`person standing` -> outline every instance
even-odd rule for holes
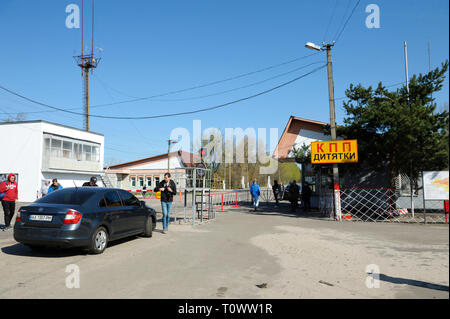
[[[280,181],[280,200],[284,200],[285,198],[285,187],[282,181]]]
[[[302,199],[304,202],[304,210],[306,211],[310,211],[311,207],[310,202],[312,191],[308,184],[306,183],[305,183],[302,190]]]
[[[295,180],[290,184],[289,189],[289,199],[291,203],[291,212],[295,212],[297,207],[298,207],[299,192],[299,188]]]
[[[95,177],[91,177],[89,182],[85,182],[82,186],[85,187],[98,187],[97,182],[97,178]]]
[[[3,181],[0,185],[0,196],[2,196],[1,200],[4,213],[5,227],[3,230],[6,230],[11,228],[10,224],[15,212],[15,203],[18,199],[18,188],[16,180],[16,176],[12,173],[10,173],[6,181]]]
[[[50,182],[49,180],[45,180],[44,183],[41,188],[41,197],[43,197],[48,194],[48,190]]]
[[[257,185],[256,180],[253,180],[252,184],[250,188],[250,193],[252,197],[253,207],[255,212],[258,208],[259,204],[260,188],[258,184]]]
[[[49,188],[47,194],[50,194],[52,192],[63,188],[58,182],[56,178],[55,177],[52,181],[52,185]]]
[[[173,196],[177,194],[175,182],[171,178],[171,173],[165,173],[164,180],[157,184],[154,190],[155,193],[159,191],[161,192],[161,204],[163,216],[163,234],[167,234],[170,220],[170,216],[172,205],[173,200]]]
[[[147,192],[147,188],[144,184],[142,191],[142,195],[145,200],[146,190]]]
[[[281,187],[277,180],[276,181],[275,179],[274,184],[272,187],[273,192],[276,203],[276,207],[280,206],[279,205],[279,197],[281,193]]]

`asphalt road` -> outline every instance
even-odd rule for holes
[[[0,298],[449,298],[449,229],[447,225],[412,225],[361,223],[339,223],[306,217],[301,214],[289,214],[286,207],[276,209],[272,206],[255,213],[246,208],[234,209],[227,213],[218,213],[215,220],[193,227],[189,224],[171,224],[168,234],[162,234],[160,221],[152,238],[135,237],[113,243],[100,255],[88,255],[76,250],[48,250],[37,253],[14,241],[12,230],[0,232],[0,269],[7,270],[8,276],[3,276],[0,285]],[[78,282],[72,278],[76,273],[70,265],[75,265],[79,273],[79,288],[67,288]],[[265,289],[256,285],[267,284]]]

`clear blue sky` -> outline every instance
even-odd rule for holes
[[[339,0],[334,11],[336,0],[302,1],[298,0],[272,1],[265,0],[127,1],[95,0],[95,48],[102,48],[102,60],[91,78],[91,105],[115,102],[136,97],[143,97],[199,85],[253,71],[313,53],[304,47],[305,42],[332,41],[357,0]],[[376,85],[380,81],[387,85],[405,81],[403,42],[408,41],[409,75],[428,72],[428,40],[431,44],[431,67],[438,67],[449,55],[449,4],[447,0],[413,1],[361,1],[333,51],[335,98],[343,97],[348,84]],[[82,78],[72,56],[80,54],[81,29],[68,29],[65,25],[67,14],[64,9],[71,3],[81,5],[81,0],[50,0],[46,1],[2,0],[0,4],[0,34],[2,45],[0,52],[0,84],[33,99],[62,108],[78,107],[82,111]],[[290,115],[327,122],[329,118],[326,68],[266,95],[206,113],[169,118],[134,121],[91,119],[91,130],[105,135],[105,159],[120,162],[167,152],[167,140],[173,127],[185,127],[192,132],[192,120],[202,119],[202,127],[233,128],[278,128],[280,136]],[[146,101],[91,109],[92,114],[119,116],[154,115],[192,110],[217,105],[258,93],[290,80],[321,65],[316,65],[248,88],[210,97],[184,101]],[[315,56],[250,76],[212,86],[159,98],[164,99],[182,99],[212,94],[264,80],[314,62],[325,62],[326,56],[322,53]],[[0,91],[0,118],[6,117],[5,113],[42,111],[46,109]],[[27,120],[40,119],[82,128],[84,119],[80,116],[53,111],[46,113],[27,113]],[[367,29],[365,7],[372,3],[379,5],[381,29]],[[90,49],[90,0],[85,0],[85,47]],[[435,95],[439,108],[448,102],[449,82],[446,78],[443,91]],[[336,100],[337,124],[343,121],[342,100]]]

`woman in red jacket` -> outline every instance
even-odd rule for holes
[[[0,193],[5,193],[1,201],[4,213],[5,227],[3,230],[11,229],[10,223],[14,215],[15,211],[15,203],[18,199],[18,189],[16,180],[16,176],[12,173],[8,175],[7,181],[2,182],[0,185]]]

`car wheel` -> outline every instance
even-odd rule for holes
[[[147,219],[144,227],[144,231],[142,235],[144,237],[152,237],[153,225],[153,220],[151,216],[150,215]]]
[[[94,254],[99,254],[103,253],[107,245],[108,241],[108,235],[107,230],[103,227],[99,227],[94,233],[91,242],[90,252]]]

